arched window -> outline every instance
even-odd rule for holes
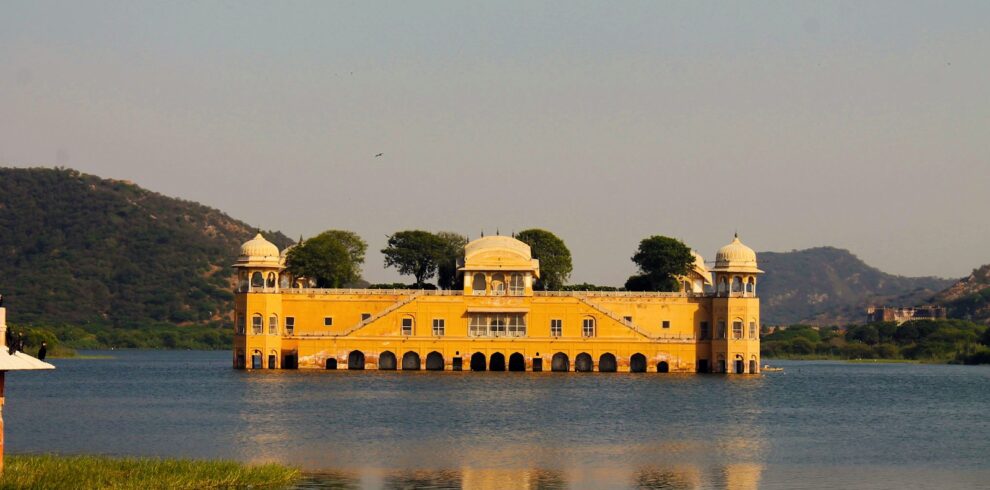
[[[385,351],[379,355],[378,364],[378,370],[396,370],[397,360],[395,354],[389,351]]]
[[[249,283],[248,279],[248,275],[247,271],[241,270],[238,275],[238,290],[242,292],[247,291]]]
[[[524,356],[520,353],[513,353],[509,358],[508,366],[508,370],[512,372],[521,372],[526,370],[525,361]]]
[[[403,355],[402,362],[402,370],[419,370],[421,366],[421,362],[419,354],[413,351],[408,351]]]
[[[510,295],[516,296],[520,296],[524,294],[524,283],[522,275],[517,273],[513,273],[510,277]]]
[[[757,339],[759,331],[757,322],[751,318],[749,325],[749,339]]]
[[[363,370],[365,367],[365,357],[363,352],[355,350],[350,352],[348,356],[348,370]]]
[[[269,329],[268,334],[273,335],[278,335],[278,319],[277,315],[271,315],[269,318]]]
[[[263,317],[259,314],[254,314],[252,318],[252,331],[254,335],[261,335],[263,332]]]
[[[596,332],[595,331],[595,319],[592,317],[586,317],[582,323],[582,337],[594,337]]]
[[[492,294],[500,296],[506,294],[506,290],[505,279],[504,275],[500,273],[497,273],[492,276],[491,286]]]
[[[257,271],[252,274],[251,279],[251,286],[259,288],[264,287],[264,281],[262,273]]]
[[[426,360],[426,370],[444,370],[444,361],[443,356],[439,352],[433,351],[428,354]]]
[[[737,340],[744,338],[744,332],[743,323],[742,319],[736,319],[733,321],[732,332],[732,338]]]
[[[718,293],[723,293],[727,291],[727,281],[725,277],[719,277],[717,289]]]
[[[743,287],[742,278],[738,276],[734,276],[732,280],[732,287],[731,291],[734,292],[741,292],[743,291]]]
[[[270,288],[274,288],[276,285],[276,276],[274,272],[269,272],[267,277],[266,286],[266,287]]]
[[[575,362],[575,371],[580,372],[589,372],[593,371],[593,362],[592,358],[589,354],[585,353],[581,353],[576,356]]]
[[[600,356],[598,366],[599,364],[599,372],[617,372],[617,361],[614,355],[610,353],[605,353]]]
[[[565,372],[569,371],[570,365],[568,356],[562,352],[558,352],[552,356],[551,363],[551,370],[554,372]]]
[[[755,279],[752,277],[750,277],[747,282],[746,285],[746,292],[751,294],[756,292],[755,291]]]
[[[642,373],[646,372],[647,365],[647,361],[645,356],[640,353],[636,353],[631,356],[629,364],[630,368],[630,372],[635,373]]]
[[[472,284],[473,292],[474,295],[485,295],[486,291],[486,281],[484,273],[475,273]]]

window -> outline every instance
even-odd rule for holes
[[[369,313],[362,313],[361,316],[361,320],[362,322],[366,321],[370,319],[372,315]]]
[[[624,322],[628,324],[634,323],[633,322],[633,317],[631,316],[624,316],[623,319]]]
[[[483,315],[476,315],[471,315],[470,319],[469,334],[472,336],[487,336],[487,318]]]
[[[586,318],[583,320],[582,331],[582,335],[585,337],[595,337],[595,320],[592,318]]]
[[[413,331],[413,319],[409,317],[404,317],[401,324],[402,328],[402,335],[412,335]]]
[[[472,286],[473,291],[473,295],[485,295],[486,291],[486,282],[485,275],[481,273],[476,273],[474,276]]]
[[[743,321],[733,321],[733,339],[743,339]]]
[[[524,294],[524,283],[522,275],[517,273],[515,273],[510,275],[510,283],[509,287],[510,295],[516,296],[520,296]]]
[[[726,321],[719,321],[717,325],[716,338],[719,339],[726,339]]]
[[[251,279],[251,286],[254,287],[260,288],[264,286],[264,281],[263,276],[261,272],[256,271],[252,274]]]
[[[551,336],[556,337],[560,337],[562,334],[562,319],[552,319],[551,321],[550,328]]]
[[[523,315],[514,314],[516,315],[509,315],[508,320],[508,335],[512,337],[524,337],[526,334],[526,327]]]
[[[286,335],[293,335],[294,333],[294,324],[295,320],[294,317],[286,317],[285,322]]]
[[[709,327],[709,323],[706,321],[701,321],[699,328],[699,338],[703,340],[708,339],[710,334]]]
[[[526,335],[526,329],[525,318],[523,314],[471,314],[469,321],[469,335],[475,337],[491,337],[510,336],[521,337]]]
[[[253,334],[258,335],[263,334],[263,317],[259,314],[254,314],[252,320],[252,326]]]
[[[269,288],[274,288],[276,284],[276,276],[274,272],[269,272],[267,278],[266,283],[266,287]]]
[[[269,319],[269,332],[268,330],[269,335],[278,335],[278,320],[276,315],[272,315]]]
[[[237,313],[235,321],[235,330],[236,334],[243,335],[246,333],[246,321],[245,317],[243,313]]]
[[[750,339],[754,339],[758,338],[757,334],[758,332],[757,328],[756,324],[757,325],[755,321],[751,321],[749,325],[749,337]]]
[[[492,276],[491,287],[493,295],[501,296],[506,294],[505,280],[504,275],[500,273],[497,273]]]
[[[507,323],[505,318],[500,316],[494,316],[490,318],[489,325],[489,331],[490,335],[498,337],[506,335],[506,325]]]
[[[755,289],[755,283],[753,278],[749,278],[749,279],[746,284],[746,292],[749,293],[753,293]]]
[[[445,333],[445,319],[433,319],[433,323],[432,327],[434,336],[443,336]]]
[[[669,329],[670,327],[670,321],[666,320],[662,321],[662,328],[665,329]]]
[[[333,318],[331,317],[325,317],[324,320],[324,326],[326,326],[328,327],[333,325]]]

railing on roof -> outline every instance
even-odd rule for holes
[[[551,297],[661,297],[666,298],[689,297],[709,297],[714,296],[714,293],[676,292],[627,291],[534,291],[534,296]]]
[[[463,295],[463,291],[459,290],[434,290],[412,289],[368,289],[346,288],[285,288],[280,291],[284,294],[307,294],[340,295],[356,294],[369,295],[404,296],[414,295],[419,296],[425,295],[428,296],[459,296]]]

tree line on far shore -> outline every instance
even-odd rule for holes
[[[987,326],[965,320],[943,319],[939,320],[915,320],[898,325],[892,322],[881,322],[862,325],[853,325],[842,328],[835,326],[817,328],[807,325],[792,325],[762,336],[761,349],[763,357],[785,359],[866,359],[909,360],[971,364],[990,364],[990,330]]]
[[[432,232],[420,230],[400,231],[390,235],[383,253],[385,267],[395,268],[401,275],[412,276],[414,283],[362,284],[361,271],[367,249],[367,243],[355,233],[343,230],[327,230],[313,237],[300,241],[288,251],[286,263],[288,272],[295,276],[310,278],[320,288],[337,288],[363,285],[370,288],[459,289],[463,287],[463,277],[457,273],[457,261],[463,257],[464,247],[468,242],[467,237],[453,232]],[[571,254],[564,241],[551,232],[536,228],[525,230],[512,236],[530,246],[533,258],[540,261],[540,277],[534,282],[534,290],[595,290],[676,291],[680,288],[676,277],[687,274],[694,260],[691,250],[681,240],[657,235],[643,239],[631,259],[637,265],[639,272],[628,279],[623,288],[587,284],[567,285],[573,269]]]

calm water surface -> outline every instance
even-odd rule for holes
[[[780,362],[785,372],[749,377],[640,374],[263,371],[251,373],[231,370],[228,352],[116,351],[109,360],[55,359],[55,372],[12,373],[7,376],[7,449],[13,453],[58,452],[238,459],[246,462],[278,461],[300,466],[312,474],[305,487],[574,488],[633,487],[658,488],[990,488],[990,367],[814,362]]]

